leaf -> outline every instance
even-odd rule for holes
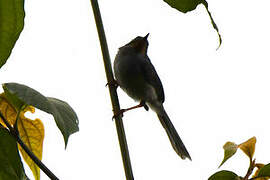
[[[253,137],[251,138],[245,142],[239,145],[239,147],[251,160],[253,156],[255,151],[256,137]]]
[[[0,179],[3,180],[25,180],[27,179],[19,154],[16,141],[15,140],[9,133],[6,129],[2,128],[0,128]]]
[[[47,97],[53,108],[53,114],[56,122],[64,137],[66,143],[64,144],[67,145],[69,135],[74,133],[78,131],[79,130],[78,125],[78,118],[76,114],[72,108],[65,102],[55,98]]]
[[[258,163],[256,164],[255,165],[255,166],[257,169],[253,176],[252,175],[252,179],[261,180],[266,180],[270,179],[270,178],[266,177],[257,177],[259,172],[261,169],[261,168],[265,166],[266,165]]]
[[[208,180],[240,180],[240,179],[237,174],[234,173],[234,172],[223,170],[224,171],[220,171],[212,175]]]
[[[259,171],[256,177],[256,178],[263,177],[267,177],[269,180],[270,176],[270,164],[266,164],[268,165],[263,166]]]
[[[0,0],[0,68],[5,64],[7,60],[10,55],[13,48],[24,26],[24,19],[25,15],[24,10],[24,0]]]
[[[255,166],[257,169],[253,175],[252,177],[254,178],[255,177],[259,174],[258,173],[260,170],[264,165],[265,164],[256,163]]]
[[[236,144],[232,142],[228,142],[223,146],[224,152],[224,158],[219,167],[220,167],[231,157],[237,152],[237,148],[238,148],[237,144]]]
[[[2,87],[12,95],[18,98],[26,104],[31,105],[41,110],[53,115],[56,123],[62,134],[64,138],[65,144],[65,148],[67,145],[68,139],[70,135],[78,131],[79,130],[78,123],[78,118],[76,114],[72,108],[65,102],[54,98],[44,96],[37,91],[31,88],[21,84],[13,83],[5,83]]]
[[[41,160],[42,158],[42,154],[44,135],[44,127],[42,122],[38,119],[32,120],[25,117],[24,114],[27,111],[34,113],[35,109],[31,106],[27,106],[24,111],[20,112],[20,117],[17,123],[18,130],[20,135],[21,139],[32,152]],[[16,118],[17,114],[16,110],[8,102],[4,94],[0,94],[0,110],[5,118],[12,125],[16,124],[15,123]],[[32,171],[33,174],[36,180],[40,180],[40,172],[39,168],[24,151],[19,144],[19,149],[25,161],[28,165]],[[0,123],[5,126],[5,124],[1,121]]]
[[[195,9],[199,4],[203,4],[205,7],[209,16],[213,27],[217,32],[219,39],[219,44],[218,49],[221,46],[222,40],[221,36],[219,32],[219,30],[209,10],[207,1],[205,0],[163,0],[167,3],[173,8],[174,8],[184,13],[186,13]]]
[[[20,114],[20,118],[18,121],[18,129],[21,139],[26,145],[35,155],[37,158],[41,160],[42,158],[43,143],[44,137],[44,127],[42,121],[39,119],[32,120],[25,117],[24,113],[29,110],[33,112],[34,112],[33,108],[30,107]],[[40,170],[39,168],[21,147],[19,145],[19,149],[26,163],[27,163],[31,170],[36,180],[40,180]]]
[[[198,5],[203,2],[200,1],[202,0],[163,0],[167,3],[172,7],[184,13],[186,13],[195,9],[196,9],[197,5]]]

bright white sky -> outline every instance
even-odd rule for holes
[[[124,121],[135,179],[140,180],[171,180],[188,179],[193,180],[206,179],[215,172],[223,157],[223,144],[227,141],[240,143],[254,136],[258,137],[255,155],[258,163],[270,163],[269,147],[270,95],[270,72],[269,45],[270,39],[269,10],[270,0],[251,1],[241,0],[226,0],[220,1],[208,0],[210,10],[220,30],[223,40],[221,48],[217,51],[218,37],[211,24],[205,8],[201,5],[194,11],[184,15],[171,8],[161,0],[117,0],[111,1],[99,0],[100,6],[112,60],[113,60],[118,48],[139,35],[143,36],[150,32],[149,41],[149,55],[163,83],[166,99],[164,106],[190,153],[193,161],[181,160],[173,150],[165,132],[154,113],[139,109],[125,114]],[[115,126],[111,119],[113,115],[107,88],[101,53],[91,6],[89,1],[59,0],[33,1],[25,1],[26,17],[24,30],[8,62],[0,71],[0,83],[15,82],[27,85],[39,91],[46,96],[59,98],[69,103],[77,112],[80,122],[80,131],[70,137],[68,147],[64,151],[64,141],[51,116],[45,113],[38,112],[31,118],[40,117],[44,122],[46,135],[44,144],[43,161],[61,180],[96,179],[104,180],[109,179],[116,180],[125,179]],[[221,169],[232,170],[242,176],[247,172],[248,159],[240,150],[234,158],[229,160]],[[118,89],[121,107],[125,108],[134,105],[134,101]],[[41,171],[41,180],[49,179]]]

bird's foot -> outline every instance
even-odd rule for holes
[[[107,85],[104,86],[111,86],[116,88],[120,85],[118,83],[114,78],[113,80],[105,84]]]
[[[127,110],[123,109],[121,109],[117,112],[115,112],[112,118],[112,120],[113,120],[120,116],[122,119],[124,112]]]
[[[137,105],[126,109],[121,109],[117,112],[115,112],[112,118],[113,119],[114,119],[119,116],[123,117],[124,112],[126,112],[137,108],[144,107],[148,112],[149,107],[146,105],[144,101],[141,101],[140,104]]]

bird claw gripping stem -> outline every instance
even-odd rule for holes
[[[108,87],[106,86],[111,86],[116,88],[120,85],[118,83],[114,78],[113,80],[105,84],[107,85],[104,86]]]
[[[122,109],[119,111],[114,113],[113,118],[112,116],[112,120],[119,116],[123,117],[123,114],[128,111],[131,110],[142,107],[144,107],[144,108],[147,112],[149,109],[149,108],[145,103],[144,101],[141,101],[140,104],[137,105],[126,109]]]

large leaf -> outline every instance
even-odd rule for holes
[[[72,108],[65,102],[57,99],[43,96],[42,94],[35,90],[31,88],[21,84],[13,83],[5,83],[4,85],[3,83],[3,88],[11,95],[18,98],[26,104],[31,105],[41,110],[51,114],[54,116],[55,121],[63,136],[64,137],[65,145],[66,147],[68,140],[69,136],[79,130],[78,123],[78,119],[76,114]]]
[[[208,180],[240,180],[240,179],[237,174],[234,173],[234,172],[223,170],[224,171],[220,171],[212,175]]]
[[[0,69],[6,62],[6,61],[10,55],[13,48],[23,28],[24,24],[24,15],[25,17],[24,8],[24,0],[0,0]]]
[[[15,140],[9,133],[6,129],[2,128],[0,128],[0,179],[3,180],[26,180],[27,178],[24,171],[23,165],[20,158],[18,151],[17,144]]]
[[[226,161],[236,153],[238,147],[237,144],[236,144],[232,142],[228,142],[223,146],[224,152],[224,158],[219,167],[223,165]]]
[[[222,41],[221,34],[220,36],[219,30],[212,16],[210,10],[209,12],[208,4],[206,0],[163,0],[167,3],[172,7],[184,13],[186,13],[195,9],[199,4],[203,4],[205,7],[209,16],[213,27],[217,32],[219,39],[219,46],[221,45]]]
[[[17,124],[18,131],[21,138],[21,139],[29,149],[30,150],[41,160],[42,158],[42,154],[44,135],[44,127],[42,122],[38,119],[32,120],[25,117],[24,114],[27,111],[31,111],[33,114],[35,110],[33,106],[27,106],[20,114]],[[8,101],[4,94],[0,94],[0,110],[7,121],[13,126],[15,123],[17,115],[17,111],[15,109]],[[39,168],[32,160],[19,145],[19,149],[25,161],[32,171],[33,174],[36,180],[40,180],[40,170]],[[3,123],[0,119],[0,123],[5,127],[5,123]]]
[[[20,118],[17,123],[18,127],[19,134],[22,140],[27,146],[35,155],[35,156],[41,160],[42,158],[43,143],[44,137],[44,127],[42,121],[39,119],[32,120],[25,117],[24,115],[25,111],[20,114]],[[40,170],[39,168],[28,155],[19,145],[19,149],[26,163],[27,163],[31,170],[35,178],[35,180],[39,180],[40,178]],[[30,107],[32,112],[34,112],[34,108]],[[27,108],[26,111],[28,110]]]

